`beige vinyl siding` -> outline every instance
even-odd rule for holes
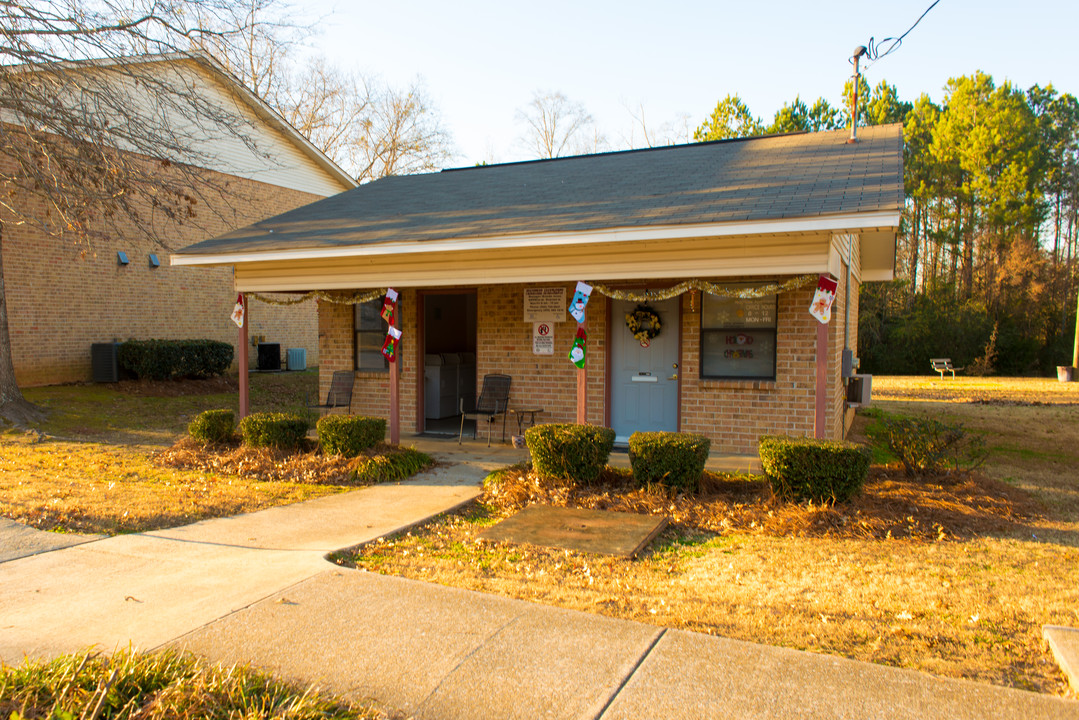
[[[255,100],[214,72],[190,59],[171,59],[135,65],[122,72],[105,67],[88,67],[82,70],[86,75],[86,87],[118,96],[148,124],[168,129],[179,146],[191,148],[193,152],[186,156],[177,156],[166,147],[136,148],[118,139],[116,145],[120,150],[145,152],[153,157],[191,165],[275,186],[326,197],[356,186],[315,148],[290,129],[279,129],[276,125],[283,122]],[[183,100],[159,102],[145,86],[152,81],[177,88],[177,99],[184,93],[196,93],[207,104],[221,109],[221,116],[231,115],[236,118],[233,133],[218,119],[210,117],[190,118],[191,113],[177,109]],[[92,92],[84,98],[72,98],[72,104],[87,102],[86,112],[92,112]],[[126,122],[124,118],[116,118],[115,123]]]
[[[380,287],[391,284],[397,287],[432,287],[467,284],[494,284],[585,280],[606,281],[640,278],[644,274],[659,278],[778,276],[827,272],[832,254],[831,235],[825,234],[680,239],[619,244],[587,244],[564,247],[529,247],[495,250],[446,252],[236,263],[235,268],[236,288],[243,292]]]
[[[350,187],[321,167],[291,139],[258,116],[249,105],[241,100],[222,83],[193,62],[183,63],[184,78],[208,99],[212,99],[223,108],[234,109],[247,123],[246,129],[254,149],[241,139],[219,127],[183,128],[194,133],[201,133],[200,150],[212,160],[209,169],[273,185],[324,196],[334,195]]]

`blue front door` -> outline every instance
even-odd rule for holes
[[[676,431],[678,426],[678,345],[679,327],[678,298],[647,303],[660,318],[662,325],[661,333],[652,340],[646,349],[626,328],[625,315],[635,309],[639,303],[627,301],[612,301],[611,386],[611,424],[616,433],[616,443],[625,444],[632,433],[638,431]]]

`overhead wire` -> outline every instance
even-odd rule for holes
[[[883,38],[878,44],[872,36],[868,43],[866,55],[868,62],[863,69],[868,69],[878,60],[892,53],[900,47],[904,39],[941,0],[935,0],[919,17],[906,32],[897,37],[889,37]],[[886,49],[881,52],[882,46],[890,42]],[[849,61],[853,64],[854,61],[852,57]]]

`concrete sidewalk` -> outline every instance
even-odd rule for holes
[[[888,718],[1079,718],[1078,702],[847,660],[678,631],[338,567],[324,560],[325,553],[376,538],[468,501],[478,493],[477,484],[489,470],[514,461],[514,449],[416,443],[451,463],[404,483],[378,486],[289,506],[152,533],[112,537],[0,563],[0,659],[15,664],[27,656],[48,656],[96,645],[106,650],[129,644],[144,649],[176,644],[218,662],[249,662],[288,677],[424,718]]]
[[[156,647],[332,567],[324,558],[327,552],[369,541],[462,504],[476,496],[485,469],[463,462],[434,470],[400,484],[381,485],[235,517],[209,520],[169,530],[111,537],[0,563],[0,659],[10,664],[23,659],[77,651],[93,644],[107,649],[130,644],[145,649]]]
[[[176,645],[219,662],[251,662],[277,674],[357,699],[371,699],[419,718],[450,720],[513,718],[617,719],[628,718],[699,718],[941,720],[1079,718],[1079,702],[888,667],[685,632],[360,571],[335,568],[288,588],[264,601],[180,639]]]

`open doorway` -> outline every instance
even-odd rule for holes
[[[424,338],[422,398],[425,433],[450,436],[456,436],[460,429],[460,411],[462,400],[467,411],[471,411],[476,401],[477,299],[475,291],[423,294]]]

